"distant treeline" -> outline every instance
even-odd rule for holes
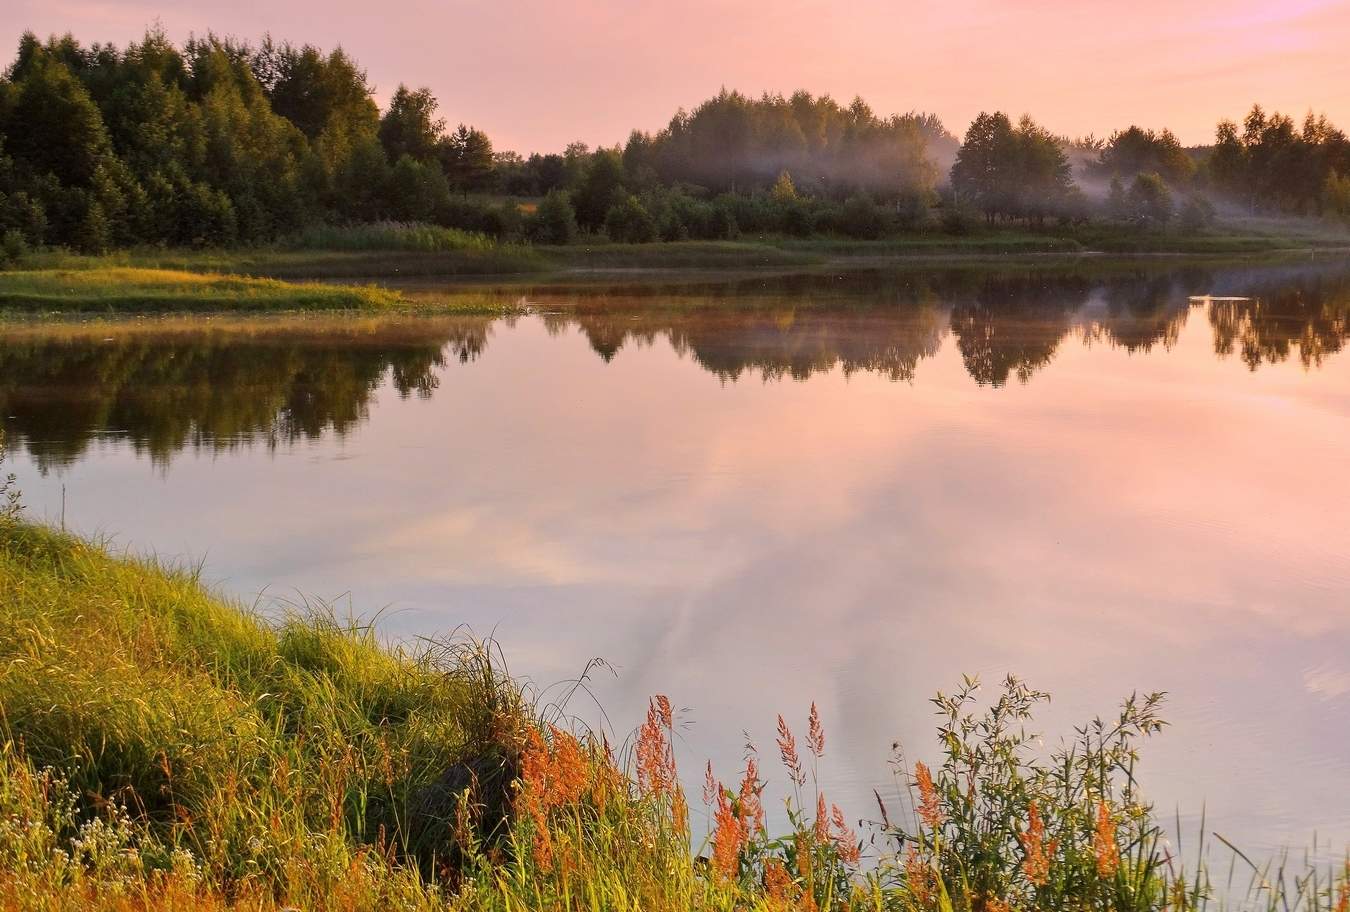
[[[1003,113],[980,114],[959,142],[933,114],[914,113],[880,118],[859,98],[847,106],[805,93],[755,98],[724,90],[653,135],[635,131],[622,147],[591,149],[579,142],[555,154],[496,152],[484,132],[464,125],[449,129],[430,90],[399,87],[382,113],[363,70],[346,53],[265,41],[258,46],[208,35],[177,47],[154,29],[125,48],[26,34],[0,84],[0,252],[14,255],[31,246],[58,245],[91,252],[138,244],[202,246],[268,242],[314,225],[392,220],[435,223],[509,240],[566,243],[580,232],[627,241],[733,237],[740,233],[871,238],[924,227],[963,233],[982,221],[1033,225],[1103,220],[1154,228],[1177,218],[1190,228],[1204,224],[1225,203],[1252,212],[1350,219],[1350,140],[1324,119],[1309,115],[1300,128],[1290,117],[1254,108],[1241,126],[1223,121],[1213,147],[1185,150],[1170,132],[1130,127],[1105,140],[1057,138],[1026,116],[1016,123]]]

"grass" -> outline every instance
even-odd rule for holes
[[[244,312],[339,312],[497,314],[510,304],[499,295],[467,293],[446,294],[433,291],[397,291],[375,285],[334,284],[312,281],[295,281],[177,270],[84,263],[82,268],[33,269],[18,271],[0,271],[0,312],[47,313]]]
[[[940,259],[964,260],[1056,256],[1073,258],[1095,253],[1122,254],[1247,255],[1350,247],[1350,234],[1329,229],[1325,224],[1241,217],[1207,229],[1142,232],[1121,226],[1096,224],[1067,228],[978,227],[963,236],[921,231],[882,239],[747,237],[733,241],[692,241],[646,244],[615,244],[587,239],[562,247],[499,242],[480,234],[423,224],[386,222],[345,227],[315,226],[268,247],[191,250],[137,248],[94,257],[49,250],[24,257],[24,272],[0,275],[0,307],[33,309],[77,298],[81,307],[142,309],[266,307],[289,294],[292,309],[325,307],[347,309],[369,306],[376,293],[349,287],[343,294],[307,285],[304,292],[260,285],[227,286],[225,276],[261,276],[290,281],[553,275],[635,271],[802,269]],[[102,279],[89,279],[88,286],[115,281],[129,285],[125,290],[82,288],[77,278],[55,293],[30,275],[40,272],[70,273],[102,272]],[[200,285],[185,289],[181,280],[111,270],[155,271],[203,274],[218,284],[218,294]]]
[[[485,235],[423,223],[406,223],[386,221],[343,227],[321,225],[308,228],[280,242],[278,246],[283,249],[304,250],[414,251],[421,252],[471,251],[481,253],[493,251],[500,246]]]
[[[279,280],[157,269],[108,267],[83,269],[32,270],[0,272],[0,309],[32,311],[143,311],[202,310],[353,310],[393,308],[404,302],[398,294],[377,287],[284,282]]]
[[[1087,725],[1047,757],[1028,731],[1043,695],[1010,678],[986,709],[976,706],[974,681],[936,699],[941,750],[935,765],[895,763],[910,806],[878,809],[881,820],[862,831],[820,791],[815,771],[829,759],[825,726],[812,706],[801,742],[780,716],[777,748],[790,822],[777,834],[764,826],[767,778],[757,755],[723,782],[706,770],[709,829],[693,825],[671,748],[678,721],[667,698],[655,697],[634,740],[616,755],[606,742],[541,719],[483,646],[427,644],[413,651],[381,644],[370,629],[310,611],[270,623],[204,589],[194,573],[112,553],[105,547],[20,521],[9,510],[0,523],[0,857],[0,907],[8,909],[191,909],[776,910],[801,909],[984,912],[1043,909],[1182,910],[1224,906],[1204,866],[1180,868],[1134,779],[1141,743],[1161,727],[1161,695],[1126,701],[1118,715]],[[1350,901],[1344,868],[1287,873],[1253,868],[1226,886],[1233,907],[1304,912],[1341,912]],[[464,778],[468,791],[426,800],[443,772],[464,761],[512,779]]]

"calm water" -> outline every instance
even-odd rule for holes
[[[975,672],[991,686],[1009,670],[1056,694],[1040,725],[1050,741],[1135,690],[1168,690],[1170,728],[1145,749],[1142,781],[1167,816],[1177,806],[1191,835],[1204,808],[1211,827],[1252,850],[1350,841],[1350,359],[1350,266],[1317,261],[1273,267],[960,270],[474,290],[533,310],[512,319],[157,321],[0,327],[0,407],[30,511],[148,552],[205,559],[206,576],[246,600],[336,599],[398,638],[441,633],[463,624],[500,638],[515,671],[545,685],[573,676],[595,655],[614,664],[592,687],[621,735],[638,723],[648,693],[664,692],[686,708],[682,764],[693,780],[707,756],[730,777],[747,737],[770,749],[776,712],[799,722],[815,699],[828,726],[825,789],[855,816],[873,813],[872,787],[895,794],[887,760],[897,739],[912,758],[935,755],[928,696]]]

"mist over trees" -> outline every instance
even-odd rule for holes
[[[741,235],[881,237],[910,230],[968,231],[975,224],[1068,225],[1099,219],[1151,230],[1204,227],[1218,207],[1235,211],[1330,218],[1350,223],[1350,141],[1323,117],[1293,118],[1254,107],[1242,123],[1221,122],[1212,148],[1185,149],[1171,132],[1132,125],[1104,139],[1065,140],[1025,116],[1015,121],[1004,112],[981,113],[958,140],[932,114],[877,115],[860,97],[847,104],[805,92],[754,97],[725,89],[652,133],[634,131],[623,145],[593,149],[582,143],[528,156],[496,150],[486,133],[448,117],[430,90],[399,85],[381,112],[363,69],[345,52],[264,40],[257,46],[208,34],[177,47],[158,29],[122,49],[109,44],[82,45],[72,37],[23,37],[0,86],[0,253],[44,245],[94,252],[138,244],[189,246],[268,243],[313,225],[393,220],[430,222],[512,240],[563,244],[581,235],[631,241],[732,238]]]

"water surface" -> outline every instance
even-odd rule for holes
[[[1158,804],[1254,850],[1350,840],[1350,559],[1346,517],[1350,509],[1350,267],[1317,261],[1269,266],[1034,266],[624,282],[474,290],[529,313],[504,318],[164,320],[6,325],[0,333],[0,408],[30,511],[146,552],[205,559],[205,577],[271,611],[282,601],[321,596],[377,621],[390,637],[432,636],[465,624],[501,639],[515,672],[545,684],[575,675],[593,655],[613,663],[591,686],[621,735],[637,723],[648,693],[665,692],[686,709],[680,760],[693,780],[707,756],[730,778],[747,738],[770,750],[776,712],[802,723],[813,699],[829,732],[824,787],[853,817],[873,814],[872,789],[895,796],[888,759],[897,739],[911,758],[935,756],[928,696],[971,672],[992,685],[1009,671],[1056,695],[1041,724],[1050,741],[1135,690],[1168,690],[1171,727],[1144,750],[1143,784]]]

